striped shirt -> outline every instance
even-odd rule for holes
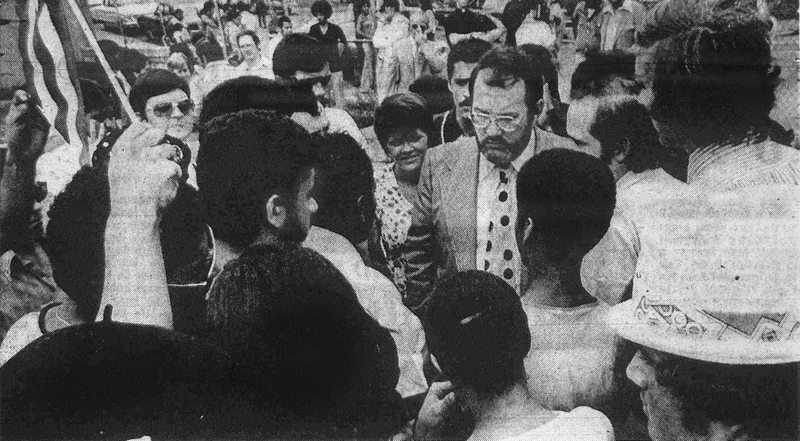
[[[692,186],[706,190],[733,190],[763,186],[778,185],[800,185],[800,151],[770,140],[760,142],[747,142],[736,145],[714,145],[695,151],[690,155],[687,182]]]

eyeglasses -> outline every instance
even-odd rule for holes
[[[412,24],[411,27],[415,30],[419,30],[426,31],[428,28],[429,27],[418,24]]]
[[[507,132],[513,131],[519,127],[521,118],[519,116],[515,117],[503,115],[496,115],[473,111],[470,115],[470,119],[475,127],[481,129],[485,129],[493,122],[495,122],[500,130]]]
[[[158,117],[168,117],[172,115],[176,106],[180,112],[184,115],[188,115],[194,108],[194,103],[190,100],[186,100],[176,103],[163,103],[155,105],[152,109],[154,114]]]

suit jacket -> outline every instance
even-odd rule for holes
[[[476,229],[479,152],[476,137],[462,137],[454,141],[427,151],[422,167],[418,187],[418,196],[413,202],[412,223],[405,246],[405,250],[408,297],[418,315],[423,310],[436,279],[455,271],[476,270],[477,233]],[[536,153],[555,148],[579,149],[572,141],[536,128]]]

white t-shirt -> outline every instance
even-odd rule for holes
[[[610,421],[603,413],[588,407],[580,407],[568,412],[557,412],[558,416],[545,424],[523,434],[503,439],[502,441],[610,441],[615,441],[614,431]]]

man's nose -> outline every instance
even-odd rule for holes
[[[180,110],[178,105],[173,104],[172,109],[171,117],[175,118],[179,118],[185,115],[184,114],[181,110]]]

